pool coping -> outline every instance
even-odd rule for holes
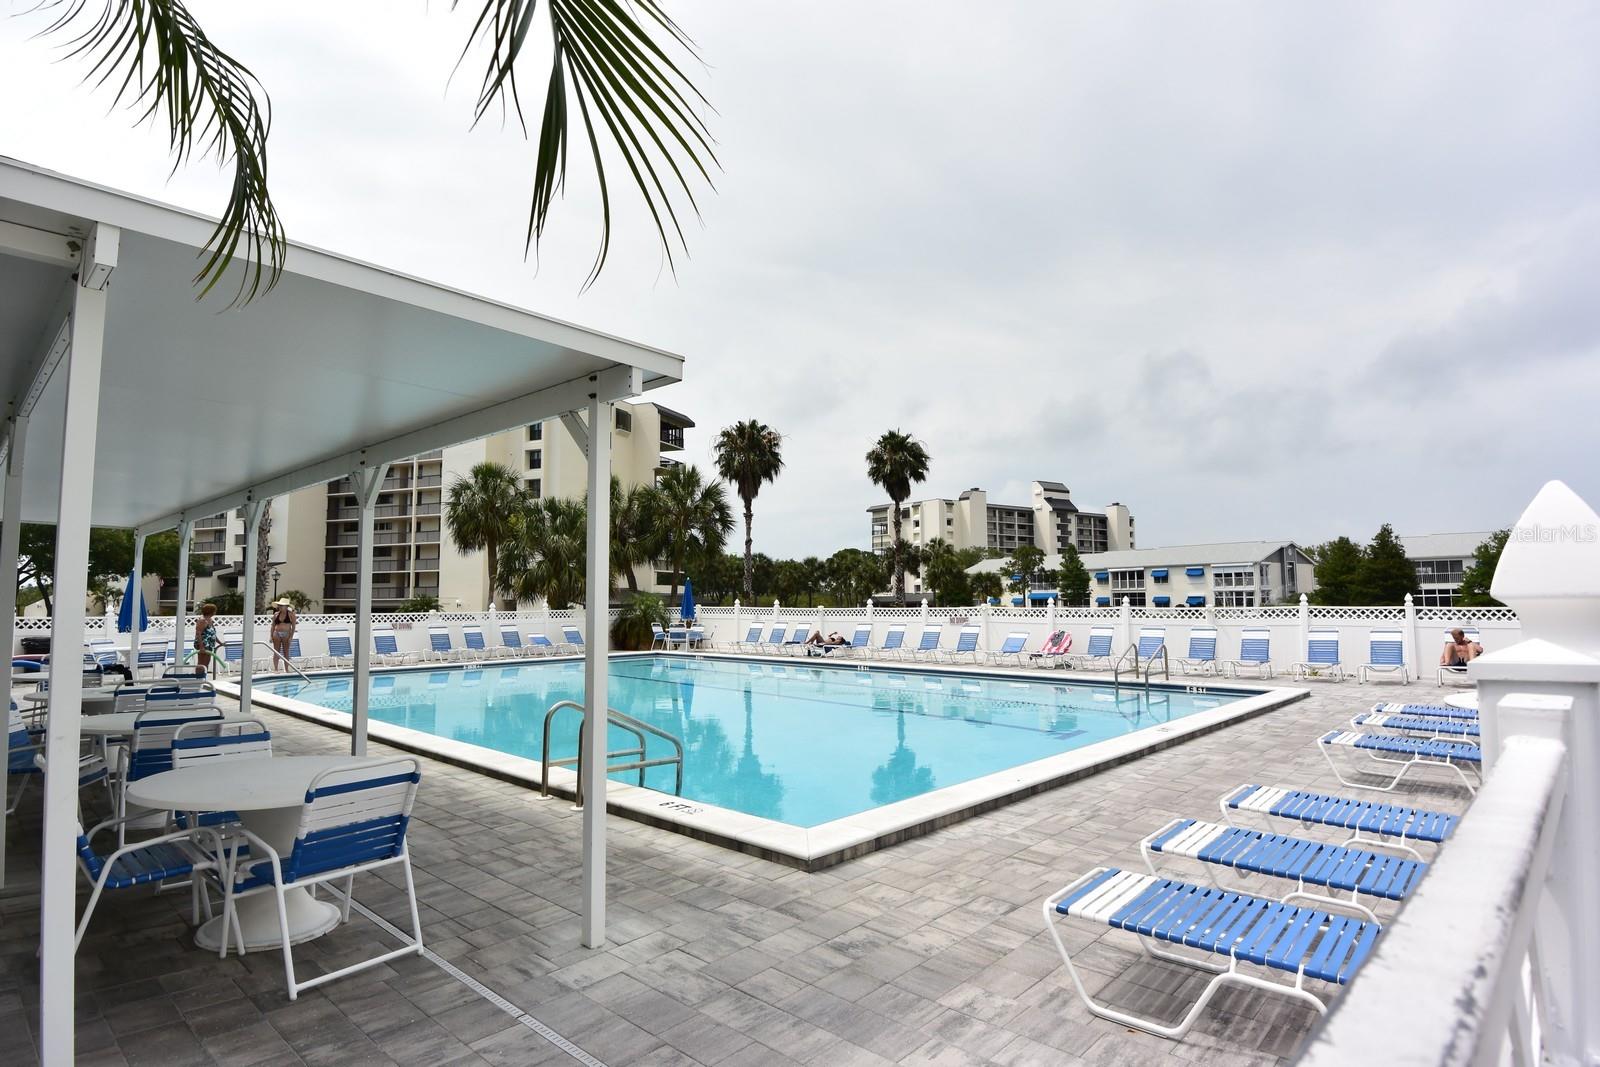
[[[1205,686],[1206,676],[1190,676],[1200,679],[1192,684],[1153,684],[1151,688],[1182,692],[1211,691],[1248,694],[1223,705],[1160,724],[811,827],[799,827],[617,781],[606,781],[607,812],[805,871],[819,871],[998,808],[1304,699],[1311,692],[1305,688],[1238,685]],[[368,718],[369,738],[534,790],[540,789],[541,762]],[[902,668],[915,672],[1019,681],[1105,684],[1104,674],[911,662]],[[252,704],[350,733],[352,715],[310,703],[253,690]],[[752,663],[822,667],[793,657],[660,651],[611,654],[616,658],[668,655]],[[558,767],[550,769],[549,789],[552,796],[573,799],[577,773]],[[376,669],[373,675],[468,667],[472,664],[434,662]],[[544,662],[583,662],[581,655],[481,662],[485,668]],[[900,670],[893,662],[849,660],[848,667],[869,670]],[[218,691],[238,696],[237,684],[218,679]],[[342,669],[306,673],[311,678],[348,674]]]

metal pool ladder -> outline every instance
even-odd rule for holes
[[[616,726],[632,735],[638,743],[635,747],[606,752],[607,774],[637,770],[639,786],[644,787],[646,770],[651,767],[671,765],[675,767],[674,795],[681,796],[683,781],[683,749],[681,738],[612,708],[607,708],[608,725]],[[545,715],[542,735],[540,797],[550,797],[548,774],[550,766],[580,766],[583,755],[583,721],[586,717],[586,709],[578,702],[567,700],[552,705]],[[556,713],[563,708],[575,709],[580,714],[577,756],[557,759],[550,759],[552,722]],[[646,734],[665,740],[673,747],[674,755],[646,759]],[[579,772],[575,795],[575,806],[583,806],[583,775]],[[611,759],[636,757],[629,762],[614,764]]]
[[[1128,664],[1130,658],[1135,682],[1142,678],[1143,686],[1148,693],[1150,689],[1151,674],[1159,660],[1164,680],[1170,681],[1170,671],[1167,649],[1164,643],[1147,659],[1141,669],[1137,645],[1130,645],[1113,665],[1113,686],[1120,686],[1120,673]]]

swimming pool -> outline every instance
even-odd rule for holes
[[[669,654],[613,657],[609,665],[610,706],[682,739],[684,750],[682,798],[795,827],[811,828],[1219,708],[1252,692],[1216,689],[1205,692],[1138,689],[1055,679],[773,662]],[[371,677],[369,719],[530,759],[540,759],[542,720],[552,703],[584,697],[581,661],[551,661],[403,670]],[[258,682],[265,692],[339,711],[350,711],[352,680],[348,675]],[[575,755],[578,714],[563,710],[556,717],[551,743],[555,758]],[[646,771],[646,786],[671,793],[675,769],[667,765]],[[668,754],[671,746],[652,738],[646,746],[650,757]],[[610,747],[625,748],[633,739],[613,727]],[[637,783],[636,771],[612,775],[617,781]]]

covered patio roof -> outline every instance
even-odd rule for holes
[[[80,250],[96,223],[119,228],[114,285],[108,289],[92,512],[94,525],[159,529],[243,503],[248,492],[268,497],[347,474],[357,466],[399,459],[582,407],[591,388],[588,376],[607,371],[613,399],[680,380],[683,360],[678,356],[313,248],[291,244],[281,282],[271,293],[240,309],[226,310],[226,282],[204,301],[195,300],[196,255],[215,223],[205,217],[0,157],[0,389],[41,442],[61,439],[65,377],[51,373],[68,342],[67,326]],[[30,454],[23,482],[23,519],[55,522],[59,458],[40,448]]]

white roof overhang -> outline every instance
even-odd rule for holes
[[[23,482],[24,520],[55,521],[66,374],[51,372],[71,343],[69,321],[78,256],[97,223],[121,231],[108,297],[91,515],[93,524],[150,531],[348,474],[357,467],[400,459],[583,407],[591,394],[615,400],[682,379],[682,357],[308,247],[291,244],[280,283],[246,307],[225,310],[226,295],[197,301],[193,278],[214,220],[0,157],[0,398],[29,418]]]

